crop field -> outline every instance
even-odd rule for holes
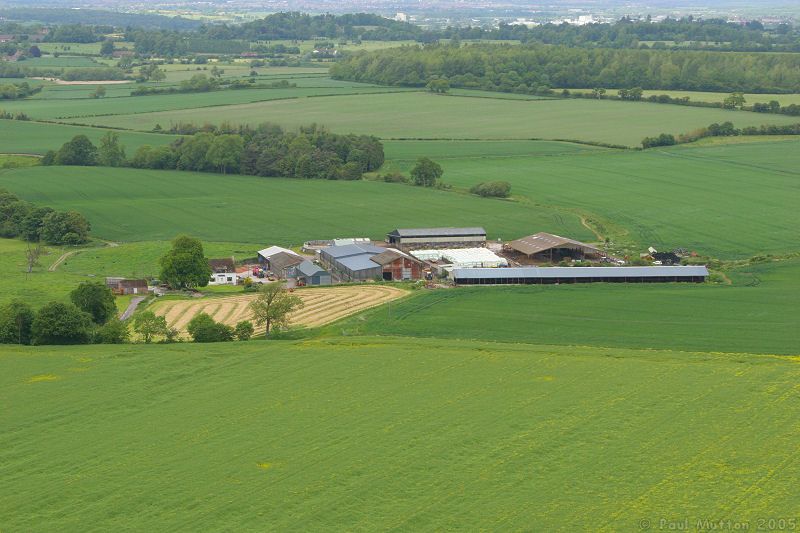
[[[50,150],[56,150],[64,143],[76,135],[86,135],[93,143],[98,144],[101,137],[110,130],[90,127],[28,121],[4,120],[0,122],[0,153],[43,154]],[[146,144],[156,146],[169,144],[179,137],[172,135],[124,131],[114,131],[119,135],[121,144],[125,147],[128,156],[132,156],[139,147]]]
[[[239,104],[274,100],[303,98],[313,96],[344,94],[350,95],[374,92],[398,92],[404,89],[365,86],[361,87],[309,87],[305,88],[229,90],[198,93],[152,95],[146,96],[130,96],[123,98],[93,99],[88,98],[63,100],[49,99],[42,99],[7,102],[2,105],[7,112],[24,112],[34,119],[58,120],[90,124],[101,124],[110,127],[138,129],[122,118],[110,118],[126,113],[148,114],[155,111],[188,109],[192,110],[188,115],[175,121],[214,122],[217,117],[213,116],[212,108],[220,106],[227,108]],[[93,85],[82,86],[86,94],[92,91]],[[149,131],[156,125],[155,121],[151,126],[141,129]],[[168,119],[161,126],[167,126],[172,122]],[[305,125],[315,120],[310,116]],[[265,117],[260,122],[269,120]]]
[[[642,95],[646,98],[650,96],[668,95],[674,98],[686,97],[687,96],[694,102],[723,102],[731,93],[710,92],[700,91],[664,90],[659,89],[657,90],[644,90]],[[753,93],[744,93],[747,104],[760,103],[767,103],[773,100],[777,101],[783,106],[787,106],[793,104],[800,104],[800,94]],[[570,89],[574,92],[592,92],[591,88],[586,89]],[[607,89],[607,93],[613,95],[617,93],[617,89]]]
[[[28,169],[10,170],[0,174],[0,185],[28,200],[61,209],[76,209],[91,220],[94,235],[106,239],[124,241],[170,240],[180,233],[187,233],[208,241],[230,241],[264,244],[296,245],[310,239],[336,238],[345,235],[366,236],[382,240],[387,232],[397,227],[452,225],[484,225],[491,237],[520,236],[536,231],[564,233],[586,240],[593,239],[591,232],[580,224],[579,216],[557,209],[499,200],[488,200],[469,195],[397,184],[364,181],[352,182],[284,179],[229,175],[224,177],[225,187],[220,187],[221,176],[213,174],[122,169],[62,167],[37,167]]]
[[[333,131],[368,133],[384,138],[443,139],[574,139],[631,146],[638,145],[644,137],[662,133],[683,133],[717,122],[732,121],[739,127],[753,125],[794,123],[793,117],[713,109],[626,102],[552,99],[528,101],[493,98],[476,98],[437,95],[421,92],[365,94],[379,89],[363,89],[364,94],[280,100],[219,106],[202,110],[203,120],[213,123],[225,121],[254,124],[267,121],[293,128],[313,122],[324,124]],[[86,124],[109,125],[140,130],[150,130],[157,124],[195,120],[200,116],[197,109],[189,109],[190,100],[179,103],[183,109],[146,113],[146,108],[157,104],[142,104],[135,113],[112,102],[103,102],[116,116],[95,116],[75,120]],[[33,116],[76,116],[90,111],[55,108],[49,110],[33,108],[30,103],[18,104]],[[199,99],[211,97],[207,94],[193,95]]]
[[[106,66],[95,61],[91,58],[83,56],[76,56],[62,55],[58,57],[48,56],[44,56],[36,58],[30,58],[24,61],[25,66],[35,68],[87,68],[102,67]]]
[[[733,280],[733,285],[648,284],[635,286],[611,284],[508,287],[464,287],[446,291],[421,291],[392,307],[391,311],[380,308],[338,327],[350,335],[393,335],[563,345],[599,346],[692,351],[729,352],[800,355],[800,315],[797,311],[800,294],[800,260],[752,265],[736,269],[729,273]]]
[[[657,524],[659,517],[728,517],[738,521],[797,515],[799,466],[795,444],[800,434],[797,392],[800,370],[797,358],[658,351],[367,337],[334,339],[204,345],[100,346],[21,348],[7,347],[1,351],[0,396],[4,432],[0,433],[0,505],[4,530],[32,531],[44,524],[55,530],[122,529],[193,531],[200,529],[271,530],[523,530],[535,525],[543,530],[636,530],[643,519]]]
[[[795,233],[798,171],[800,144],[797,140],[779,141],[761,138],[759,142],[713,146],[685,146],[640,152],[600,151],[542,157],[549,150],[558,151],[558,146],[546,145],[525,151],[525,145],[509,145],[508,152],[496,148],[494,144],[462,143],[391,142],[386,144],[387,166],[404,171],[410,169],[417,157],[426,155],[440,161],[444,169],[444,181],[466,189],[476,183],[489,180],[505,180],[511,182],[513,194],[544,205],[577,208],[605,224],[610,233],[645,246],[682,247],[721,258],[740,258],[762,253],[779,253],[799,250]]]
[[[290,326],[313,327],[322,326],[367,309],[384,304],[407,295],[409,291],[389,286],[364,285],[326,288],[309,288],[299,289],[294,292],[303,302],[304,306],[290,316]],[[169,326],[176,329],[186,335],[186,327],[193,317],[200,313],[208,314],[217,321],[233,326],[241,320],[252,320],[249,304],[256,298],[256,294],[201,298],[189,300],[159,300],[148,308],[157,314],[165,317]],[[256,330],[256,334],[264,334],[264,326],[260,325]]]

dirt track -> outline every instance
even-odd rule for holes
[[[290,324],[308,327],[318,327],[358,312],[404,296],[408,292],[394,287],[375,285],[301,289],[294,292],[304,301],[304,307],[291,315]],[[189,322],[195,315],[205,311],[217,321],[230,325],[252,318],[248,305],[256,297],[255,293],[232,296],[203,298],[195,300],[170,300],[155,303],[151,308],[156,314],[164,316],[170,326],[184,333]],[[256,327],[256,333],[263,333],[263,327]]]

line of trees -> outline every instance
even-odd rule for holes
[[[43,86],[31,87],[26,81],[18,84],[4,84],[0,85],[0,100],[10,100],[26,98],[41,91]]]
[[[14,194],[4,189],[0,189],[0,237],[7,238],[18,238],[35,243],[41,242],[53,245],[75,245],[84,243],[88,241],[91,227],[87,219],[77,211],[57,211],[49,207],[40,206],[21,200]]]
[[[466,46],[440,45],[422,47],[409,46],[349,54],[330,68],[333,78],[390,85],[423,87],[433,79],[446,80],[451,87],[471,88],[498,91],[540,94],[547,93],[553,88],[617,87],[638,87],[644,89],[674,89],[698,91],[776,93],[800,92],[800,56],[793,54],[725,54],[703,51],[677,51],[569,48],[565,46],[476,44]]]
[[[309,179],[358,180],[366,172],[377,170],[384,162],[383,144],[376,137],[361,135],[342,135],[331,133],[324,128],[314,125],[302,128],[296,132],[287,132],[277,125],[263,124],[255,128],[223,126],[218,128],[209,126],[190,136],[181,138],[169,145],[156,147],[148,145],[141,146],[129,161],[116,132],[107,132],[101,139],[100,146],[96,147],[84,134],[76,136],[57,151],[49,151],[42,160],[42,165],[129,166],[136,168],[181,170]]]
[[[101,282],[83,282],[70,292],[70,303],[55,301],[46,304],[35,312],[26,302],[15,300],[0,308],[0,344],[62,345],[95,343],[102,344],[117,344],[129,341],[129,332],[127,326],[116,317],[117,312],[113,292]]]
[[[754,136],[800,135],[800,123],[785,125],[773,125],[751,126],[737,129],[732,122],[728,121],[721,124],[713,123],[707,127],[698,129],[691,132],[676,136],[672,134],[665,133],[652,137],[646,137],[642,142],[642,148],[644,149],[690,143],[709,137]]]

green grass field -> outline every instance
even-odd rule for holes
[[[331,327],[333,334],[394,335],[560,345],[596,346],[717,352],[742,352],[800,355],[800,315],[797,311],[800,292],[800,260],[746,266],[732,271],[733,285],[656,284],[635,286],[611,284],[513,287],[472,287],[441,291],[423,291],[413,297],[379,309]]]
[[[591,240],[593,235],[581,225],[577,216],[560,210],[404,185],[369,182],[308,181],[288,179],[125,169],[60,167],[38,167],[30,169],[11,170],[0,175],[0,185],[30,201],[63,209],[77,209],[91,221],[94,235],[107,239],[125,241],[169,240],[179,233],[188,233],[205,240],[290,245],[310,240],[348,236],[366,236],[379,239],[396,227],[451,225],[484,225],[492,238],[521,236],[538,231],[552,231]]]
[[[268,121],[294,128],[312,122],[326,125],[334,131],[373,134],[384,138],[529,139],[574,139],[632,146],[638,145],[644,137],[660,133],[682,133],[717,122],[732,121],[739,127],[771,123],[782,124],[796,122],[791,117],[712,109],[625,102],[580,100],[545,100],[527,101],[493,98],[477,98],[435,95],[423,92],[410,92],[403,94],[368,94],[272,101],[221,106],[202,110],[188,109],[190,101],[184,101],[179,105],[187,109],[144,113],[144,107],[136,109],[136,114],[120,114],[130,110],[119,106],[117,101],[101,102],[118,116],[82,118],[86,124],[111,125],[140,130],[150,130],[157,123],[164,124],[195,119],[202,116],[205,121],[216,123],[226,120],[236,123],[257,123]],[[71,111],[55,108],[49,111],[32,108],[25,110],[33,116],[74,116],[88,111]],[[27,102],[18,105],[22,108],[31,107]]]
[[[3,120],[0,123],[0,153],[25,154],[43,154],[50,150],[56,150],[64,143],[76,135],[85,135],[96,144],[110,130],[106,129],[48,123],[41,123],[29,121]],[[125,148],[128,156],[132,156],[139,147],[146,144],[153,145],[164,145],[172,142],[178,137],[172,135],[122,131],[116,131],[120,138],[121,143]]]
[[[654,95],[668,95],[674,98],[684,97],[689,96],[691,101],[698,102],[722,102],[730,93],[695,91],[667,90],[645,90],[643,94],[645,98]],[[767,103],[773,100],[780,102],[782,106],[787,106],[793,104],[800,104],[800,94],[780,94],[758,93],[745,93],[747,104],[760,103]],[[574,92],[592,92],[591,88],[587,89],[570,89]],[[615,95],[618,89],[607,89],[607,93],[611,95]]]
[[[779,253],[799,250],[795,236],[798,169],[800,144],[797,140],[779,141],[761,137],[757,142],[711,146],[686,146],[641,152],[595,151],[569,152],[568,145],[530,143],[530,149],[524,144],[466,143],[386,142],[387,166],[404,171],[409,170],[418,156],[429,156],[443,165],[445,182],[466,188],[483,181],[506,180],[512,184],[512,193],[539,204],[576,208],[603,222],[611,234],[620,232],[615,226],[628,234],[619,236],[639,244],[640,251],[650,245],[667,248],[686,247],[702,254],[725,258],[746,257],[761,253]]]
[[[4,405],[0,438],[0,505],[4,530],[150,530],[195,531],[199,529],[270,530],[579,530],[634,531],[643,520],[719,517],[755,521],[761,517],[794,517],[797,511],[799,466],[794,444],[799,436],[797,391],[800,369],[795,359],[748,355],[732,356],[673,352],[367,337],[352,339],[242,344],[4,349],[0,353],[0,401]]]
[[[131,113],[140,114],[168,110],[191,109],[189,115],[175,121],[213,122],[217,117],[212,110],[213,106],[228,108],[237,104],[286,99],[295,99],[313,96],[343,94],[349,95],[376,92],[396,92],[403,89],[363,86],[365,87],[345,87],[231,90],[200,93],[170,94],[101,99],[71,99],[67,100],[43,99],[16,101],[4,103],[3,108],[9,112],[24,112],[34,119],[61,120],[68,122],[75,122],[133,129],[151,130],[157,123],[145,128],[137,128],[126,119],[116,116]],[[82,88],[87,95],[94,90],[95,85],[87,85]],[[161,126],[170,124],[169,118]],[[313,123],[313,116],[309,118]]]

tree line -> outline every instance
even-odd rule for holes
[[[152,169],[167,169],[309,179],[354,180],[362,178],[363,173],[378,169],[384,162],[383,144],[376,137],[364,135],[345,135],[335,134],[315,125],[301,128],[296,132],[288,132],[274,124],[263,124],[255,128],[224,126],[191,127],[183,125],[191,134],[165,146],[142,145],[129,160],[116,132],[106,132],[97,148],[85,135],[75,136],[58,150],[47,152],[42,161],[43,165],[124,166]]]
[[[87,219],[77,211],[57,211],[49,207],[36,205],[22,200],[12,193],[4,189],[0,189],[0,237],[7,238],[18,238],[35,243],[41,242],[53,245],[75,245],[87,242],[91,226]]]
[[[790,135],[800,135],[800,123],[784,125],[773,125],[751,126],[737,129],[732,122],[728,121],[721,124],[713,123],[707,127],[698,129],[691,132],[676,136],[672,134],[665,133],[652,137],[647,137],[642,140],[642,148],[644,149],[690,143],[694,142],[703,138],[712,137],[755,136]]]
[[[409,46],[349,54],[330,68],[333,78],[382,84],[421,87],[436,79],[445,80],[453,87],[524,93],[548,93],[552,88],[621,87],[639,87],[643,89],[670,89],[699,91],[773,93],[800,92],[800,56],[793,54],[757,54],[753,53],[725,54],[703,51],[678,51],[572,48],[564,46],[475,44],[466,46],[436,45],[422,47]]]

